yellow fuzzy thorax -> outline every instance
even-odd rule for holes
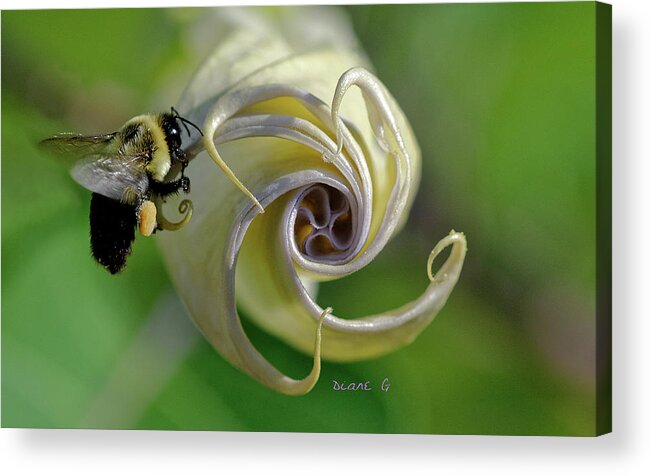
[[[164,131],[161,126],[160,115],[154,114],[144,114],[133,118],[124,125],[123,129],[129,125],[134,124],[139,124],[141,131],[141,137],[143,142],[151,142],[151,160],[145,168],[151,177],[155,180],[162,182],[169,171],[171,167],[171,159]],[[141,147],[141,145],[135,145],[135,147]]]

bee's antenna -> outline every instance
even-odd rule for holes
[[[185,128],[188,135],[189,136],[191,135],[187,126],[185,122],[178,112],[174,107],[171,107],[171,111],[175,119],[176,118],[177,118],[181,120]]]
[[[187,124],[191,125],[192,126],[199,132],[202,137],[203,133],[199,127],[195,124],[187,119],[182,117],[174,107],[171,107],[171,110],[174,115],[174,117],[180,120],[183,124],[188,134],[188,136],[190,136],[189,127],[188,129]]]
[[[184,118],[179,116],[178,118],[185,124],[187,123],[188,124],[195,128],[200,134],[202,137],[203,135],[203,133],[201,129],[195,124],[187,119]]]

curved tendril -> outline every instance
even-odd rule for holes
[[[166,219],[162,212],[162,202],[157,203],[157,222],[159,227],[163,230],[169,230],[173,231],[178,230],[185,226],[190,221],[193,210],[192,200],[185,199],[180,202],[178,209],[180,214],[184,215],[180,221],[176,222],[171,222]]]
[[[255,206],[259,209],[260,213],[264,213],[264,209],[252,192],[245,186],[242,183],[224,161],[219,154],[213,141],[216,130],[212,118],[216,113],[214,112],[208,116],[204,129],[203,141],[205,149],[211,158],[222,170],[231,181],[246,195],[254,202]]]
[[[303,388],[304,392],[303,394],[309,393],[313,388],[318,380],[319,380],[321,367],[321,351],[322,329],[322,325],[325,318],[328,314],[332,313],[333,308],[329,307],[322,311],[317,324],[317,328],[315,333],[314,360],[313,367],[310,373],[303,381],[307,383],[307,387]]]
[[[429,280],[434,283],[446,280],[450,271],[448,266],[449,258],[434,276],[432,272],[432,266],[434,261],[443,250],[452,244],[454,247],[452,252],[454,253],[455,251],[461,255],[461,263],[463,263],[463,258],[467,250],[467,245],[464,233],[451,230],[449,234],[438,242],[430,254],[427,264],[427,272]]]
[[[343,151],[344,143],[342,133],[343,121],[339,115],[339,109],[343,100],[343,98],[346,92],[353,83],[350,79],[355,70],[363,68],[352,68],[340,75],[333,97],[331,105],[331,115],[332,125],[335,130],[335,135],[337,143],[337,150],[335,156],[339,156]]]

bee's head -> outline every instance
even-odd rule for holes
[[[169,116],[168,120],[172,120],[174,127],[177,132],[180,132],[179,127],[179,120],[182,123],[189,137],[191,134],[188,125],[193,127],[203,137],[203,133],[199,127],[195,124],[186,118],[182,117],[172,106],[171,111],[163,116]]]
[[[189,120],[184,118],[172,107],[170,113],[163,113],[161,123],[170,152],[171,158],[180,161],[183,167],[182,174],[188,162],[185,152],[181,149],[181,141],[179,121],[183,124],[189,137],[191,135],[188,124],[197,130],[201,136],[203,134],[201,129]]]
[[[179,124],[177,120],[177,116],[170,113],[164,113],[162,116],[161,126],[162,126],[165,136],[166,140],[171,151],[175,151],[181,148],[181,140],[180,129]]]

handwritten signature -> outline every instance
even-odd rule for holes
[[[372,386],[370,381],[360,382],[340,382],[336,380],[332,380],[332,389],[336,391],[372,391],[375,389]],[[391,384],[388,378],[384,378],[381,383],[379,388],[384,392],[388,392]]]

